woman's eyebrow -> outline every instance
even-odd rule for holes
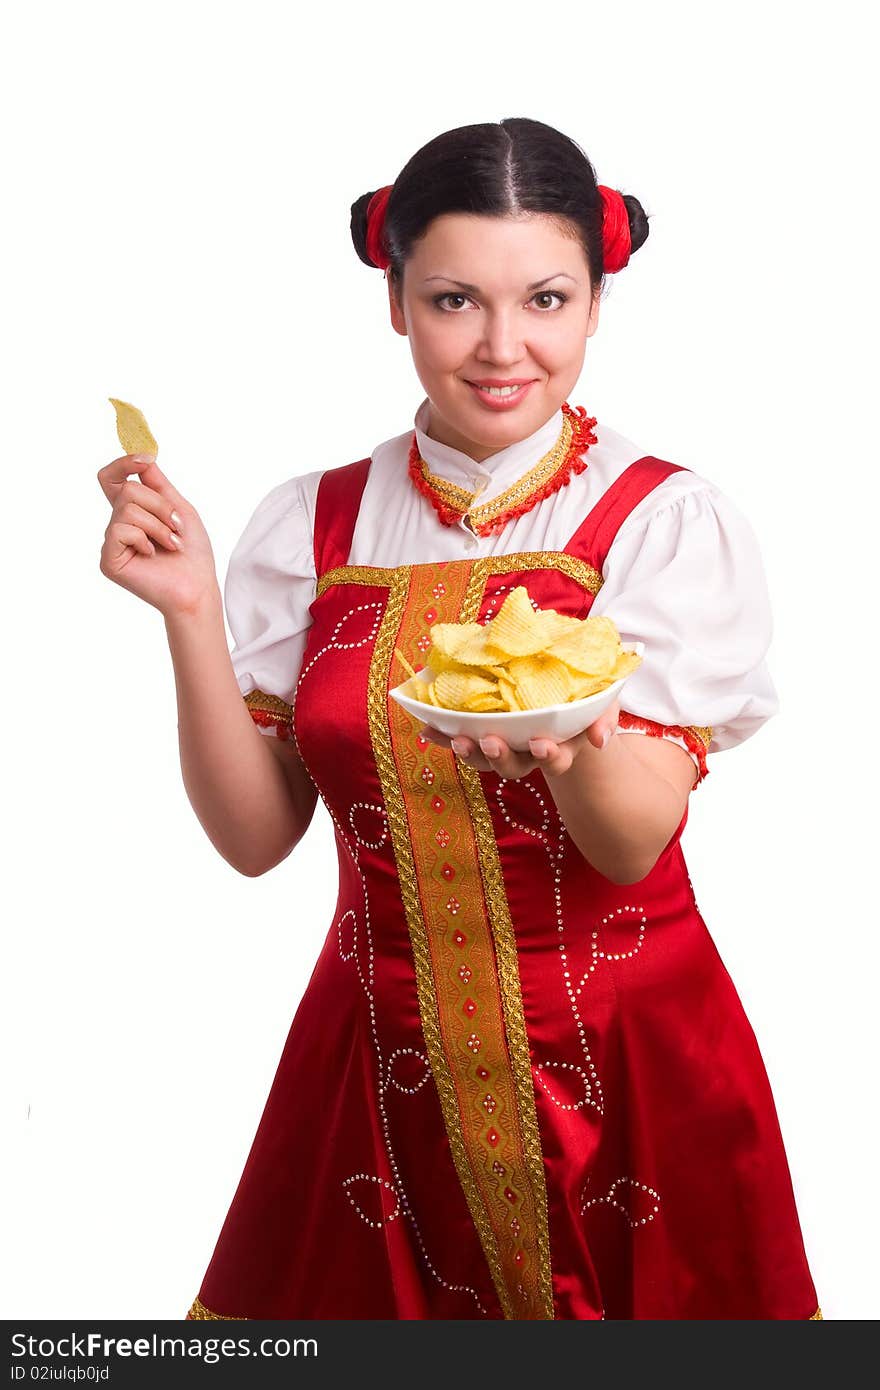
[[[479,293],[478,287],[466,282],[461,282],[444,275],[435,275],[425,278],[424,283],[434,280],[443,280],[454,284],[471,293]],[[576,278],[564,272],[557,272],[527,286],[527,290],[536,290],[550,281],[562,277],[567,278],[577,283]]]

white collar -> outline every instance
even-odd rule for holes
[[[488,502],[514,484],[537,464],[557,444],[563,425],[563,413],[561,408],[534,433],[500,450],[482,463],[476,461],[464,452],[429,437],[425,432],[429,419],[430,400],[426,397],[416,411],[414,423],[419,452],[431,472],[472,492],[479,490],[479,503]]]

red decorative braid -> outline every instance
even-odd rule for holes
[[[527,512],[540,501],[568,484],[570,478],[583,472],[588,466],[587,460],[581,457],[597,439],[594,429],[598,419],[588,416],[583,406],[571,407],[566,401],[561,407],[572,426],[572,436],[568,450],[560,466],[553,475],[517,504],[503,511],[489,521],[474,525],[475,532],[480,535],[487,535],[504,529],[510,520]],[[409,453],[408,469],[410,478],[418,490],[431,502],[444,526],[455,524],[468,510],[455,507],[437,494],[422,472],[417,436],[414,431]]]
[[[277,737],[282,740],[292,739],[293,735],[290,723],[285,717],[265,710],[249,708],[249,712],[254,722],[259,725],[266,728],[275,727]]]
[[[631,729],[650,736],[659,737],[670,736],[682,739],[699,764],[699,774],[694,787],[698,786],[709,774],[706,757],[707,749],[701,738],[686,726],[666,725],[620,710],[618,720],[619,727],[623,730]]]

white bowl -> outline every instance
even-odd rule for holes
[[[514,751],[528,752],[530,739],[544,737],[560,742],[574,737],[585,730],[612,704],[628,678],[624,676],[604,689],[582,699],[536,709],[516,711],[464,712],[430,705],[401,693],[403,683],[388,692],[400,705],[422,722],[451,737],[462,735],[477,740],[492,734],[502,737]],[[624,651],[644,655],[644,642],[621,643]],[[416,674],[416,678],[427,684],[432,674],[424,669]]]

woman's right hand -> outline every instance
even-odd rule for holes
[[[157,608],[166,618],[193,612],[218,589],[212,546],[198,513],[172,485],[151,456],[142,453],[118,457],[97,473],[98,482],[113,508],[101,552],[100,569],[105,576]]]

